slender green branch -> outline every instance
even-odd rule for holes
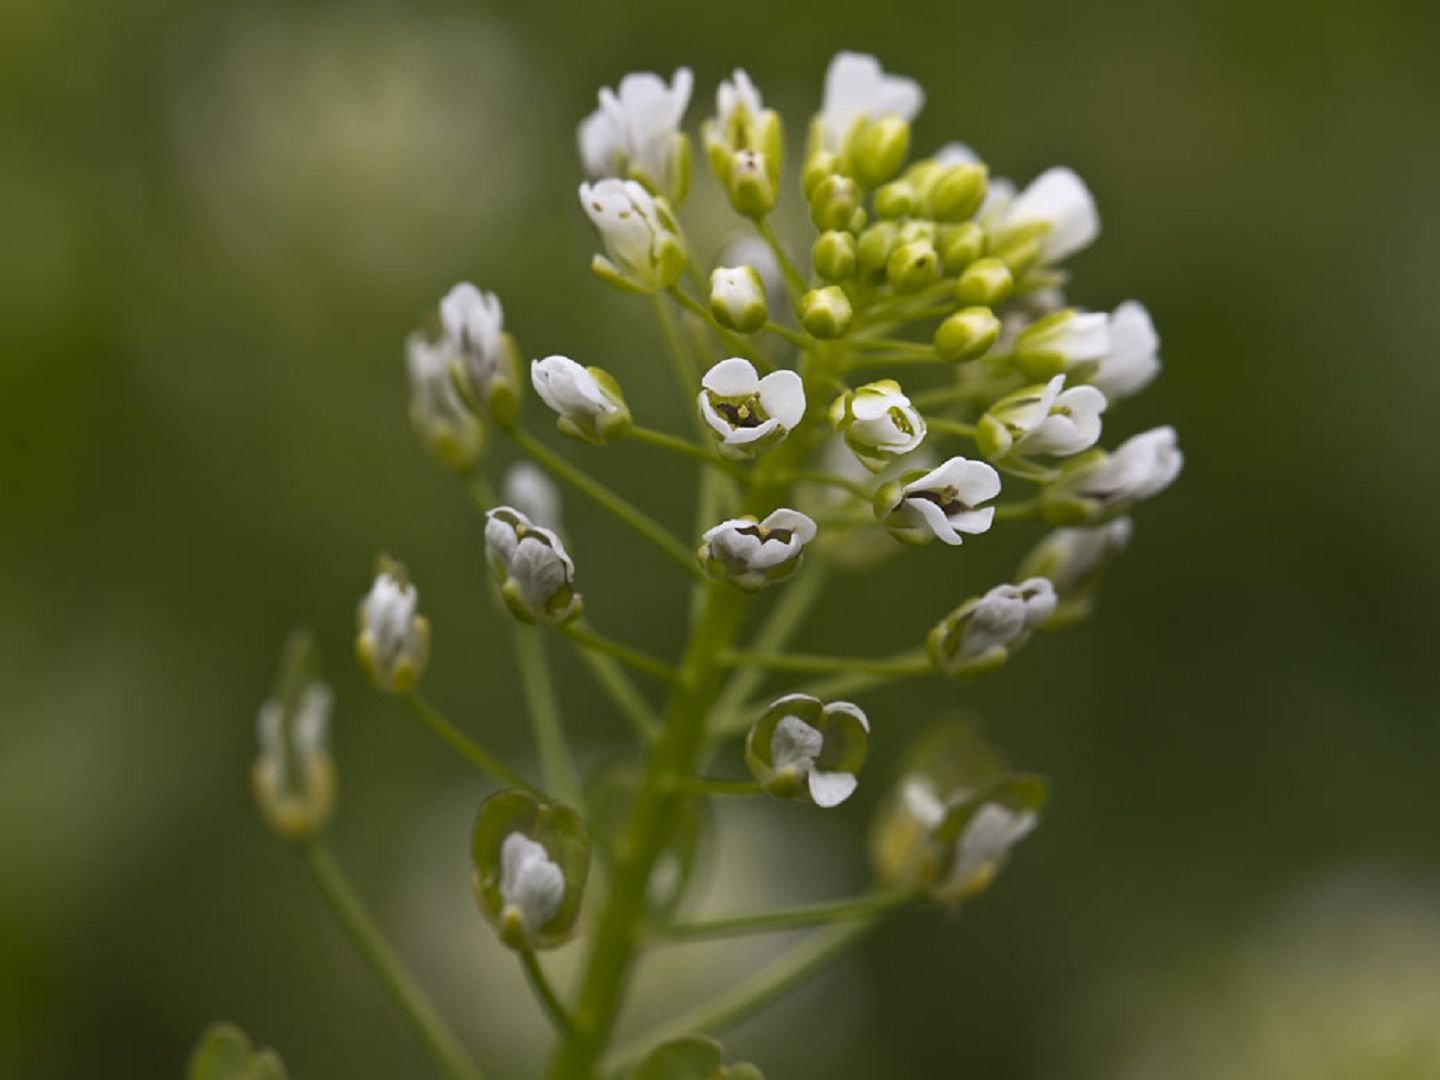
[[[437,710],[416,693],[410,693],[404,697],[412,709],[434,734],[449,745],[464,759],[505,786],[517,788],[538,796],[543,793],[518,773],[459,730]]]
[[[733,667],[757,666],[772,671],[813,673],[846,672],[860,672],[899,677],[924,675],[932,672],[933,666],[922,650],[882,659],[871,659],[860,657],[752,652],[727,650],[720,657],[722,665]]]
[[[598,633],[587,626],[576,623],[571,623],[561,628],[561,632],[583,647],[611,656],[621,663],[666,682],[675,682],[679,673],[673,666]]]
[[[842,699],[891,683],[905,676],[893,673],[858,672],[850,671],[814,679],[786,692],[803,694],[826,701]],[[754,722],[755,718],[768,707],[769,702],[766,698],[747,701],[738,701],[722,712],[717,710],[717,717],[711,728],[712,735],[717,739],[733,736],[747,731]],[[751,668],[743,668],[737,675],[758,670]]]
[[[619,1050],[607,1064],[607,1072],[624,1072],[658,1044],[695,1032],[716,1034],[727,1030],[760,1010],[821,970],[862,939],[879,921],[879,916],[842,923],[819,931],[808,940],[784,954],[761,971],[714,998],[682,1014]]]
[[[522,428],[515,427],[508,430],[519,448],[526,452],[554,476],[608,510],[637,533],[653,544],[695,577],[703,577],[692,550],[652,518],[601,483],[540,442]]]
[[[745,796],[764,794],[764,790],[758,782],[751,780],[728,780],[716,778],[696,777],[677,778],[671,789],[677,792],[692,795]]]
[[[531,987],[548,1018],[562,1035],[568,1035],[573,1028],[568,1014],[545,973],[534,951],[530,949],[523,949],[518,954],[523,968]]]
[[[704,425],[695,406],[695,395],[697,391],[699,378],[703,372],[703,364],[693,359],[683,340],[674,314],[660,293],[652,295],[652,306],[660,326],[671,368],[684,410],[691,418],[697,434],[704,438]]]
[[[995,504],[995,520],[1017,520],[1031,518],[1037,516],[1040,511],[1040,499],[1031,499],[1023,501]]]
[[[797,348],[803,350],[810,348],[813,342],[809,336],[799,331],[794,330],[770,320],[763,325],[762,329],[771,334],[780,337]]]
[[[806,292],[806,285],[775,233],[767,218],[754,219],[755,229],[773,253],[780,268],[793,302]]]
[[[483,1074],[365,908],[327,846],[320,840],[298,845],[299,851],[326,902],[363,959],[391,999],[399,1008],[446,1077],[461,1080],[478,1080]]]
[[[813,483],[842,489],[860,498],[868,503],[874,496],[874,492],[862,481],[855,480],[833,473],[814,471],[797,471],[787,474],[787,478],[790,482]]]
[[[1052,482],[1060,475],[1058,470],[1017,458],[995,461],[995,467],[1001,472],[1016,478],[1039,484],[1046,484]]]
[[[539,627],[516,625],[514,629],[515,648],[523,691],[546,787],[550,793],[563,800],[578,805],[581,794],[580,778],[564,730],[545,642]]]
[[[861,896],[767,912],[666,924],[654,928],[653,936],[664,939],[702,939],[764,933],[872,917],[888,912],[914,900],[917,894],[911,890],[877,892]]]
[[[934,409],[956,404],[982,404],[992,401],[1013,385],[1013,380],[1008,380],[1001,384],[993,381],[979,382],[943,386],[920,391],[910,395],[912,405],[922,410]]]
[[[977,431],[975,425],[944,417],[936,417],[926,416],[925,421],[928,428],[934,432],[955,435],[972,439]]]
[[[708,447],[685,439],[652,429],[636,426],[629,429],[628,436],[642,442],[701,461],[738,479],[744,479],[745,472],[735,464],[722,458],[714,451]]]
[[[578,654],[590,670],[601,688],[642,739],[649,741],[654,739],[660,730],[660,722],[658,717],[617,660],[610,656],[576,644]]]

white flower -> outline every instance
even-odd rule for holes
[[[1058,528],[1049,533],[1034,547],[1021,564],[1018,572],[1021,577],[1040,576],[1052,581],[1059,598],[1057,609],[1046,625],[1053,628],[1072,623],[1090,612],[1103,575],[1110,561],[1125,549],[1129,542],[1133,528],[1129,518],[1119,518],[1100,526]]]
[[[441,301],[439,307],[441,338],[432,347],[461,366],[470,392],[478,404],[503,417],[511,416],[518,405],[516,361],[513,343],[504,332],[503,311],[500,301],[493,293],[483,292],[470,283],[460,283],[452,288]],[[425,359],[429,365],[438,365],[438,358],[430,357]]]
[[[501,850],[501,872],[499,888],[503,907],[502,918],[508,921],[518,916],[527,937],[533,937],[560,910],[565,894],[565,880],[560,867],[550,859],[544,847],[519,832],[512,832],[505,838]]]
[[[487,557],[500,584],[502,595],[513,614],[522,621],[554,625],[566,623],[579,615],[582,607],[581,597],[573,591],[574,565],[558,536],[550,530],[535,524],[525,515],[512,507],[502,506],[488,511],[485,533]]]
[[[844,802],[857,789],[859,772],[868,753],[869,724],[864,712],[852,703],[840,701],[827,704],[808,694],[790,694],[775,701],[751,730],[746,743],[746,761],[753,774],[769,793],[782,797],[807,797],[819,807],[829,808]]]
[[[327,735],[332,696],[329,687],[314,678],[301,686],[292,700],[270,699],[263,704],[258,714],[257,729],[259,752],[251,773],[253,792],[261,815],[272,829],[291,840],[304,840],[321,831],[334,809],[336,783],[334,764],[329,751]]]
[[[994,508],[979,505],[996,497],[1001,489],[1001,481],[994,468],[985,463],[955,456],[929,472],[915,473],[886,488],[876,501],[883,509],[882,520],[896,537],[906,542],[921,543],[937,538],[949,545],[960,545],[963,541],[962,534],[978,535],[989,530],[993,522]]]
[[[622,437],[629,428],[631,417],[618,386],[608,374],[599,368],[586,368],[565,356],[553,355],[531,362],[531,381],[537,393],[549,408],[557,414],[557,427],[566,435],[595,443],[610,442]]]
[[[1109,400],[1115,400],[1138,393],[1154,379],[1160,370],[1159,339],[1147,309],[1137,301],[1127,301],[1118,306],[1108,320],[1109,350],[1099,360],[1097,368],[1090,377],[1090,382],[1101,390]]]
[[[857,122],[895,116],[908,123],[913,120],[924,104],[924,91],[913,79],[885,74],[875,56],[841,51],[832,60],[827,71],[820,119],[824,149],[839,153]]]
[[[1037,379],[1048,379],[1061,372],[1066,372],[1100,361],[1110,350],[1110,319],[1104,312],[1081,312],[1074,309],[1064,309],[1042,317],[1029,325],[1016,336],[1013,347],[1016,364],[1031,377]]]
[[[1037,454],[1069,456],[1093,447],[1101,433],[1101,415],[1107,407],[1106,397],[1093,386],[1077,386],[1065,389],[1066,376],[1061,373],[1043,385],[1027,387],[1005,396],[991,406],[977,426],[976,442],[988,459],[997,460],[1013,455],[1020,457]]]
[[[982,889],[988,884],[1012,847],[1030,833],[1039,823],[1039,816],[1030,809],[1016,810],[995,802],[987,802],[980,806],[969,819],[956,844],[952,862],[943,889],[960,896]]]
[[[1099,235],[1100,223],[1093,197],[1080,177],[1068,168],[1058,167],[1045,171],[1018,194],[995,206],[991,230],[997,238],[997,248],[1016,241],[1034,239],[1039,245],[1039,260],[1042,265],[1053,265],[1086,247]]]
[[[817,530],[814,520],[794,510],[782,508],[774,511],[761,521],[748,517],[727,520],[705,531],[698,558],[709,574],[729,581],[748,592],[787,579],[800,567],[805,546],[815,537]]]
[[[725,131],[744,125],[750,120],[758,117],[765,111],[761,95],[745,71],[737,68],[729,80],[722,80],[717,89],[716,100],[718,126]]]
[[[832,403],[830,417],[832,424],[859,460],[873,472],[880,470],[887,462],[917,449],[926,437],[925,420],[894,380],[879,380],[845,392]]]
[[[965,602],[932,630],[927,643],[932,661],[945,673],[956,678],[970,678],[989,672],[1004,663],[1054,611],[1056,599],[1052,583],[1044,578],[1032,578],[1015,585],[1001,585]]]
[[[562,501],[559,491],[543,469],[528,460],[520,460],[508,468],[502,480],[501,495],[504,503],[516,509],[533,522],[558,533],[562,531]]]
[[[773,250],[762,240],[752,235],[742,234],[729,241],[722,250],[719,261],[723,266],[732,267],[749,266],[758,273],[764,285],[766,306],[769,311],[782,312],[789,310],[788,293],[782,270]]]
[[[1106,519],[1124,512],[1132,503],[1153,497],[1169,486],[1179,475],[1184,462],[1173,427],[1163,426],[1132,437],[1111,453],[1100,451],[1073,460],[1064,466],[1060,477],[1041,492],[1042,508],[1047,518],[1055,524],[1074,524]]]
[[[484,428],[467,407],[455,385],[452,369],[460,358],[448,340],[431,341],[417,331],[407,337],[405,346],[411,393],[409,412],[412,424],[423,445],[444,465],[461,472],[468,471],[478,459],[484,444]]]
[[[578,133],[581,159],[590,178],[629,178],[639,180],[657,194],[664,195],[677,202],[685,196],[689,171],[688,143],[679,129],[693,89],[693,75],[688,68],[677,69],[669,86],[657,75],[647,72],[627,74],[620,82],[618,93],[606,87],[599,90],[599,108],[580,124]]]
[[[592,267],[596,274],[611,284],[636,292],[652,292],[672,286],[684,270],[687,255],[679,238],[678,228],[666,206],[635,181],[605,179],[594,184],[582,183],[579,190],[582,206],[600,235],[608,254],[594,256]]]
[[[418,591],[410,581],[403,565],[382,557],[376,577],[369,592],[360,604],[357,615],[358,631],[356,650],[362,667],[375,687],[390,693],[403,693],[413,689],[428,659],[429,631],[428,621],[418,614]]]
[[[761,378],[748,360],[733,356],[713,366],[702,379],[702,390],[698,397],[700,415],[719,439],[721,454],[735,459],[750,457],[784,439],[788,432],[799,424],[806,410],[802,379],[791,370],[777,370]]]
[[[731,267],[719,267],[711,272],[710,304],[712,312],[723,326],[741,333],[752,333],[763,327],[768,317],[768,302],[765,284],[759,271],[752,266],[743,265]]]

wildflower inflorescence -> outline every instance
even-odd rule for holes
[[[357,652],[372,683],[407,700],[430,728],[503,785],[480,809],[471,841],[479,909],[518,954],[559,1034],[551,1074],[585,1078],[610,1068],[658,1078],[707,1061],[705,1075],[759,1076],[753,1066],[727,1066],[709,1034],[744,1015],[746,1002],[702,1013],[704,1032],[667,1031],[615,1052],[610,1045],[640,943],[654,936],[732,933],[832,920],[869,925],[910,902],[966,902],[984,891],[1045,808],[1045,781],[1013,771],[969,729],[946,723],[921,736],[871,829],[875,889],[843,903],[686,925],[669,914],[694,860],[676,856],[693,800],[720,794],[767,795],[830,809],[887,780],[862,773],[872,740],[903,738],[910,718],[849,702],[894,679],[938,675],[965,682],[998,670],[1038,633],[1073,623],[1093,611],[1102,575],[1131,539],[1131,510],[1171,485],[1183,465],[1173,429],[1162,426],[1109,445],[1116,406],[1157,376],[1159,340],[1146,308],[1130,300],[1105,313],[1071,305],[1065,264],[1100,234],[1091,191],[1071,169],[1052,168],[1022,187],[998,177],[963,143],[912,158],[912,126],[926,98],[916,81],[887,73],[874,57],[843,52],[831,63],[799,168],[787,179],[785,125],[744,70],[722,80],[698,140],[711,174],[748,235],[708,260],[690,244],[677,212],[692,188],[692,139],[682,130],[694,83],[691,72],[628,74],[579,126],[579,207],[597,235],[594,275],[652,308],[680,394],[690,435],[655,428],[631,412],[617,378],[591,360],[532,353],[529,382],[562,434],[594,453],[628,440],[696,462],[696,533],[679,537],[525,427],[521,353],[495,294],[457,284],[407,342],[413,424],[426,450],[465,478],[485,513],[484,547],[497,595],[518,623],[515,643],[544,778],[531,784],[416,695],[430,634],[405,568],[386,559],[360,609]],[[1021,561],[1013,581],[980,581],[941,600],[901,655],[842,657],[779,652],[823,590],[820,577],[939,540],[963,580],[971,544],[992,544],[1013,521],[1054,525]],[[675,659],[652,657],[589,624],[624,625],[624,612],[583,609],[554,481],[598,503],[693,578],[689,638]],[[623,815],[587,804],[552,689],[540,627],[570,638],[643,745],[625,786]],[[329,697],[307,684],[280,711],[300,717],[283,741],[268,705],[255,786],[268,819],[293,840],[311,843],[328,818],[332,783],[320,735]],[[568,1003],[551,988],[534,954],[579,933],[587,940],[581,976]],[[755,995],[796,980],[857,935],[780,958]],[[749,779],[706,776],[704,766],[725,737],[744,732]],[[494,495],[485,454],[503,436],[522,454]],[[812,227],[808,248],[786,246],[773,221],[788,214]],[[423,1016],[416,1024],[453,1071],[454,1049]],[[747,623],[757,593],[779,594],[758,626]],[[585,896],[592,842],[606,869]]]

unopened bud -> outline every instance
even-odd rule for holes
[[[983,228],[975,222],[963,222],[943,229],[938,247],[945,271],[952,274],[961,272],[985,252],[986,238]]]
[[[809,291],[800,300],[799,311],[802,324],[809,333],[820,339],[832,339],[841,337],[848,332],[853,316],[853,310],[850,299],[838,285]]]
[[[898,227],[892,222],[882,221],[868,227],[859,236],[857,243],[857,263],[860,273],[868,279],[884,272],[890,253],[897,241]]]
[[[854,180],[841,175],[830,175],[821,180],[809,196],[811,219],[816,228],[824,230],[849,228],[859,205],[859,190]]]
[[[956,164],[944,169],[937,177],[929,192],[928,207],[930,216],[939,221],[950,222],[961,222],[973,215],[984,199],[988,185],[988,171],[984,164]]]
[[[812,259],[815,271],[828,280],[837,281],[848,278],[853,274],[857,259],[857,242],[852,233],[833,230],[823,233],[816,241],[812,250]]]
[[[887,281],[900,293],[915,293],[935,282],[940,275],[940,259],[932,243],[927,240],[917,240],[900,245],[891,252],[886,264]]]
[[[896,176],[902,168],[909,153],[910,137],[910,124],[898,115],[889,115],[876,120],[862,119],[852,132],[846,148],[851,171],[861,184],[868,188],[875,188]]]
[[[918,195],[913,184],[906,180],[897,180],[881,186],[874,194],[874,209],[881,218],[900,218],[914,214],[919,204]]]
[[[753,266],[745,265],[730,268],[720,267],[711,272],[710,304],[712,313],[721,325],[741,333],[752,333],[760,329],[769,318],[764,281]]]
[[[975,306],[957,311],[945,319],[937,329],[934,339],[935,348],[943,361],[954,363],[968,361],[981,356],[991,348],[997,340],[1001,327],[1000,321],[989,307]]]
[[[969,265],[960,275],[956,284],[956,298],[961,304],[995,307],[1004,302],[1010,295],[1015,281],[1010,270],[1004,262],[996,258],[981,258]]]

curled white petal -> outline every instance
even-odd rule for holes
[[[561,870],[549,857],[543,846],[518,832],[513,832],[506,837],[502,845],[500,890],[503,906],[517,909],[528,932],[534,934],[558,912],[564,899],[565,883]]]
[[[855,123],[862,118],[874,119],[894,114],[909,123],[924,105],[924,94],[919,84],[909,78],[886,74],[873,55],[842,51],[833,58],[826,74],[821,119],[826,149],[839,150]]]

